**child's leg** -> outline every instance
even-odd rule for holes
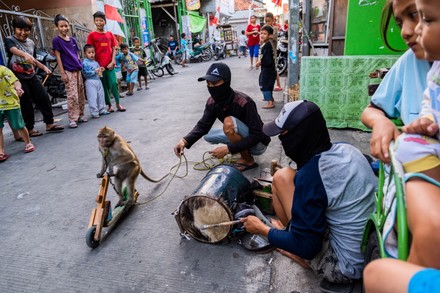
[[[77,78],[75,72],[70,72],[66,70],[65,72],[67,76],[67,81],[65,81],[65,88],[67,97],[68,113],[68,117],[69,121],[74,122],[75,122],[79,119],[80,115],[79,103]]]
[[[102,97],[101,105],[98,108],[98,93],[96,83],[102,84],[101,83],[99,80],[95,80],[87,79],[85,82],[89,108],[90,114],[95,117],[98,116],[101,109],[100,108],[104,107],[104,97]],[[102,91],[102,85],[100,87]],[[102,96],[104,96],[103,92]]]
[[[115,98],[115,102],[117,106],[119,103],[119,94],[117,81],[115,72],[114,68],[113,70],[107,70],[109,69],[105,70],[106,76],[108,81],[109,91],[113,96]]]
[[[31,143],[28,131],[26,127],[23,128],[18,130],[17,130],[23,138],[25,145],[29,145],[27,144]]]
[[[105,99],[105,103],[108,107],[109,111],[111,110],[111,101],[110,90],[111,86],[110,86],[108,69],[107,69],[103,71],[101,79],[102,84],[104,92]]]
[[[85,102],[86,101],[85,94],[84,83],[81,71],[77,71],[76,74],[77,86],[78,100],[79,108],[79,112],[80,118],[84,116]]]
[[[22,138],[17,130],[15,130],[12,126],[10,121],[8,120],[7,120],[10,127],[13,133],[14,139],[17,141],[21,141],[22,139]]]
[[[141,81],[142,75],[139,75],[138,78],[138,89],[136,90],[142,90],[142,82]]]
[[[0,159],[2,159],[5,154],[4,148],[4,144],[3,129],[3,124],[0,128],[0,157],[1,155]],[[1,122],[0,122],[1,125],[3,123]]]
[[[23,94],[20,98],[20,104],[21,108],[22,116],[25,122],[25,124],[30,133],[37,132],[32,129],[34,129],[35,119],[33,106],[31,96],[31,80],[29,79],[20,79],[24,93]]]
[[[25,125],[20,109],[14,109],[6,111],[6,115],[9,122],[10,121],[12,128],[18,130],[18,131],[23,139],[25,144],[25,152],[31,152],[35,149],[30,140],[29,132],[25,126]]]

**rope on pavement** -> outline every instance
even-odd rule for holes
[[[225,163],[232,164],[236,162],[237,158],[236,158],[232,155],[228,154],[224,157],[220,159],[217,158],[211,155],[209,151],[208,151],[203,154],[201,162],[195,162],[193,169],[199,171],[204,171],[209,170],[218,165]]]
[[[163,195],[168,188],[170,184],[174,178],[183,178],[187,176],[188,174],[188,163],[187,159],[185,155],[181,155],[183,156],[180,156],[180,162],[170,168],[170,172],[167,174],[172,176],[171,177],[170,179],[163,190],[157,195],[149,199],[144,202],[138,203],[135,204],[137,205],[144,205],[149,203],[153,201]],[[184,160],[185,164],[185,174],[183,175],[177,175],[178,172]],[[175,169],[174,173],[173,169]]]

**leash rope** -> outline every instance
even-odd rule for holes
[[[225,163],[232,164],[236,162],[237,158],[230,154],[228,154],[224,157],[221,159],[219,159],[211,155],[209,151],[208,151],[204,153],[202,157],[202,161],[198,162],[194,162],[193,169],[199,171],[204,171],[209,170],[213,168],[218,165]]]
[[[166,176],[171,175],[170,179],[163,190],[157,195],[149,199],[144,202],[139,203],[135,203],[135,205],[144,205],[149,203],[155,200],[165,193],[173,179],[176,178],[183,178],[187,176],[188,174],[188,163],[187,159],[185,155],[181,155],[183,156],[180,156],[180,162],[170,168],[170,172],[158,181],[162,181]],[[185,162],[185,174],[183,175],[177,175],[177,174],[182,164],[183,159]],[[175,171],[174,172],[171,170],[175,169]]]

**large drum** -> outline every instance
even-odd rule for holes
[[[232,208],[235,202],[246,202],[250,193],[250,183],[238,169],[231,165],[222,164],[215,167],[209,171],[192,194],[184,198],[174,213],[175,218],[183,236],[188,234],[198,241],[208,243],[216,243],[221,241],[227,237],[231,231],[231,226],[216,227],[203,230],[200,229],[201,225],[216,224],[233,220]]]

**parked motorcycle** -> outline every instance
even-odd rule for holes
[[[214,42],[212,45],[212,49],[214,53],[214,59],[217,60],[226,58],[226,44],[222,39],[216,38],[215,37]]]
[[[202,45],[195,47],[193,51],[190,54],[190,61],[199,61],[197,62],[204,61],[209,61],[212,59],[213,55],[213,53],[211,47],[211,42],[210,44],[209,42]]]
[[[36,74],[37,76],[43,84],[47,92],[51,98],[51,104],[54,105],[67,100],[65,85],[61,78],[61,75],[54,72],[58,65],[56,57],[52,55],[45,51],[38,51],[36,54],[36,59],[41,63],[50,69],[53,73],[48,76],[43,70],[37,67]]]
[[[155,75],[159,77],[163,76],[164,73],[163,68],[165,68],[167,72],[171,75],[174,75],[174,69],[171,63],[171,61],[170,57],[165,54],[159,47],[158,44],[159,39],[160,41],[160,37],[156,38],[155,38],[150,42],[149,46],[152,50],[152,54],[148,60],[147,65],[147,70],[151,70],[151,72]]]
[[[278,34],[277,50],[276,67],[278,74],[281,75],[286,72],[288,64],[288,45],[287,32],[281,31]]]

